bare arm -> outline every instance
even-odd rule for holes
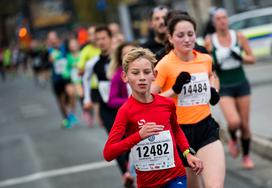
[[[204,46],[207,50],[210,54],[212,51],[213,45],[212,47],[211,37],[212,36],[208,35],[205,37]]]
[[[239,31],[237,34],[238,38],[238,40],[241,46],[244,50],[245,51],[245,55],[243,55],[243,62],[247,64],[254,64],[256,61],[255,56],[254,56],[250,46],[249,45],[247,38],[241,33]]]
[[[151,88],[151,93],[156,94],[158,94],[165,97],[172,97],[176,96],[176,95],[172,89],[170,89],[161,93],[161,87],[157,85],[154,83],[152,83]]]
[[[220,86],[219,78],[218,77],[215,71],[216,70],[212,71],[210,75],[209,74],[210,86],[215,88],[217,92],[219,90]]]

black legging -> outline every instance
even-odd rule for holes
[[[100,102],[100,116],[102,120],[103,125],[105,128],[108,134],[109,134],[110,131],[114,122],[117,111],[116,109],[113,109],[106,106],[107,105]],[[128,158],[128,154],[130,152],[123,154],[117,158],[117,162],[120,170],[121,170],[122,174],[124,174],[127,170]]]

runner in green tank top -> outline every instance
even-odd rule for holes
[[[254,167],[254,164],[249,155],[251,134],[249,123],[250,90],[250,86],[242,66],[243,63],[250,64],[255,63],[255,57],[254,57],[247,40],[242,33],[229,30],[228,25],[228,16],[225,9],[220,8],[216,10],[213,16],[213,19],[216,31],[214,34],[206,37],[205,42],[206,49],[213,55],[214,63],[220,82],[220,106],[228,125],[228,130],[230,134],[230,138],[228,145],[229,151],[233,158],[238,157],[239,151],[238,139],[236,134],[239,129],[241,132],[241,142],[243,153],[243,157],[242,166],[246,169],[250,169]]]

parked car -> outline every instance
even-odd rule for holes
[[[258,57],[271,56],[272,54],[272,7],[267,7],[269,8],[265,8],[248,11],[230,16],[229,19],[229,24],[231,29],[237,30],[242,32],[248,39],[251,47],[255,56]]]

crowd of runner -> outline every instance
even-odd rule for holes
[[[210,105],[215,105],[219,103],[227,122],[230,135],[228,146],[230,154],[235,158],[239,156],[240,144],[243,152],[242,165],[245,169],[253,168],[254,164],[250,157],[250,142],[249,113],[250,87],[243,70],[243,63],[254,63],[255,59],[248,44],[247,40],[241,33],[228,29],[228,16],[226,10],[221,8],[214,10],[212,17],[215,32],[206,36],[204,47],[196,44],[196,24],[193,18],[186,12],[171,10],[164,6],[157,6],[150,11],[149,20],[152,31],[152,35],[143,44],[126,40],[117,22],[106,25],[93,25],[79,33],[75,32],[67,35],[65,39],[60,38],[61,34],[54,31],[49,32],[45,41],[33,40],[28,52],[15,45],[10,48],[0,49],[0,68],[2,80],[7,80],[7,74],[15,75],[20,66],[26,71],[29,65],[32,69],[35,84],[43,86],[50,81],[63,120],[58,124],[63,128],[71,128],[80,123],[76,107],[80,103],[82,113],[87,126],[91,127],[97,124],[105,128],[109,136],[104,149],[104,156],[106,160],[112,160],[116,158],[122,175],[124,187],[163,187],[167,188],[182,187],[210,187],[219,188],[224,187],[225,171],[225,157],[222,143],[219,137],[220,126],[212,117]],[[241,131],[241,142],[238,142],[237,131]]]

